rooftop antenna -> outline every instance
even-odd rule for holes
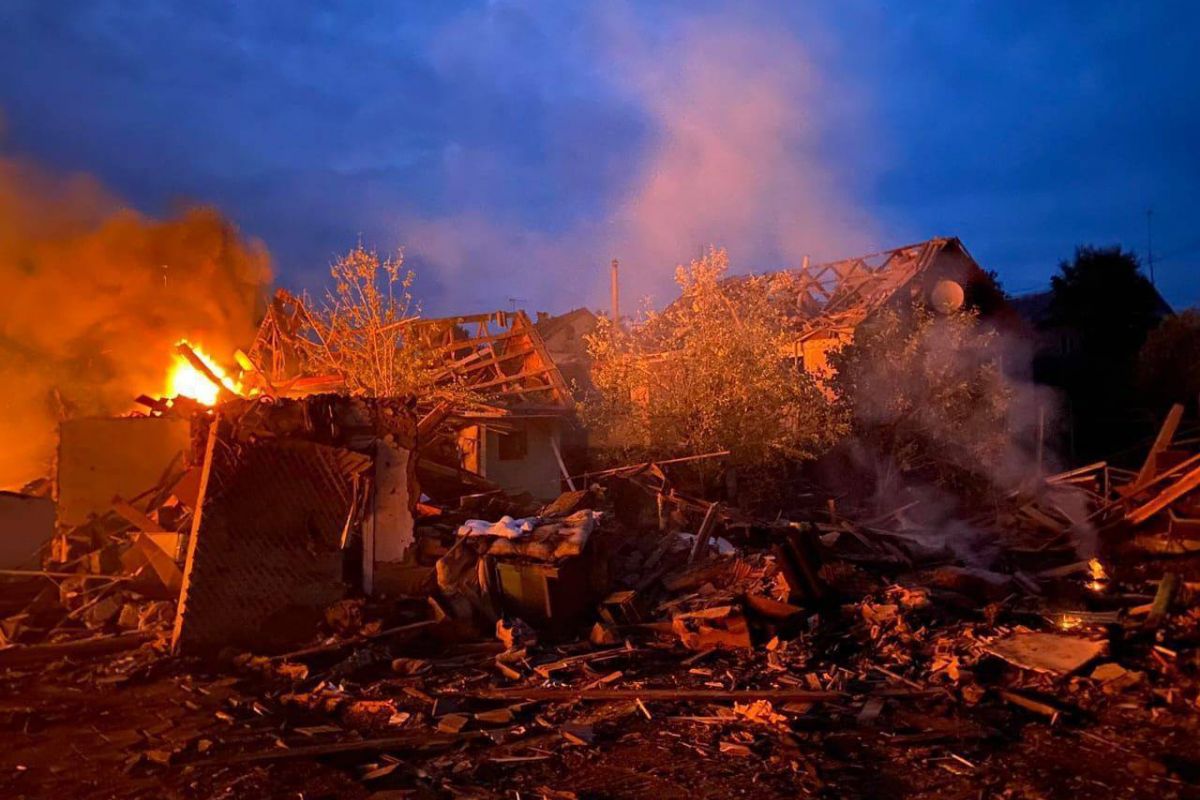
[[[1154,259],[1152,240],[1152,220],[1153,208],[1148,208],[1146,213],[1147,221],[1147,258],[1150,280],[1153,286],[1156,286],[1155,278]]]
[[[517,309],[517,304],[526,302],[526,298],[514,297],[511,296],[506,299],[510,302],[511,310],[514,314]]]

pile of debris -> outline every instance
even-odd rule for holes
[[[1137,471],[1121,469],[1102,461],[1052,477],[1047,482],[1059,486],[1068,486],[1089,493],[1092,509],[1087,520],[1103,531],[1123,532],[1130,528],[1135,532],[1132,544],[1146,552],[1175,555],[1200,551],[1200,451],[1197,438],[1181,439],[1178,435],[1185,408],[1178,404],[1172,407]]]
[[[5,685],[17,692],[45,668],[132,691],[156,672],[192,703],[188,724],[140,725],[118,749],[124,774],[215,795],[254,774],[273,783],[288,766],[333,760],[360,789],[459,796],[680,795],[678,787],[702,778],[716,792],[872,794],[1042,790],[1047,772],[1068,769],[1077,791],[1128,784],[1131,770],[1146,796],[1179,794],[1200,772],[1191,751],[1199,696],[1200,610],[1185,567],[1131,554],[1128,545],[1151,522],[1179,534],[1193,457],[1174,453],[1170,420],[1141,475],[1100,466],[1053,476],[968,521],[991,545],[968,554],[926,523],[914,502],[879,515],[815,504],[806,519],[763,519],[684,490],[664,461],[595,473],[548,505],[494,491],[463,495],[454,505],[412,495],[419,422],[405,405],[321,395],[302,401],[232,401],[202,415],[187,469],[172,468],[156,487],[56,536],[37,599],[3,627],[13,643],[0,653]],[[119,631],[166,632],[177,651],[204,659],[166,659],[166,646],[79,664],[83,650],[56,650],[64,640],[127,642]]]
[[[168,466],[158,483],[130,499],[114,495],[108,509],[78,524],[60,526],[53,536],[44,538],[33,558],[41,562],[33,569],[5,569],[4,617],[0,622],[0,645],[34,644],[64,654],[108,649],[100,639],[108,635],[123,634],[122,643],[133,646],[169,633],[183,579],[182,567],[186,537],[198,502],[199,472],[177,461]],[[0,650],[0,663],[12,653]]]

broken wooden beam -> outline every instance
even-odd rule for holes
[[[598,687],[589,689],[566,687],[503,687],[462,693],[458,696],[468,696],[483,699],[510,699],[538,701],[615,701],[619,700],[664,701],[697,701],[702,702],[768,700],[775,702],[817,702],[835,700],[846,696],[844,692],[783,688],[741,689],[653,688]]]
[[[705,550],[714,528],[720,511],[720,503],[712,503],[706,512],[701,525],[696,534],[692,549],[689,555],[688,562],[690,564],[696,561]]]
[[[1184,413],[1184,405],[1175,403],[1168,413],[1150,449],[1142,466],[1129,487],[1129,494],[1136,493],[1141,485],[1152,479],[1156,471],[1158,456],[1167,449],[1174,437]]]
[[[0,650],[0,669],[23,667],[39,664],[45,661],[63,658],[83,658],[108,654],[136,648],[154,638],[154,634],[147,632],[135,632],[119,635],[106,635],[68,642],[11,646]]]
[[[273,656],[270,660],[276,662],[335,652],[350,647],[364,644],[369,641],[406,634],[414,634],[442,623],[442,619],[419,621],[385,629],[369,634],[356,636],[345,639],[313,646],[290,652]]]
[[[634,471],[656,465],[660,466],[728,456],[731,451],[727,450],[721,450],[692,456],[688,456],[650,462],[644,462],[622,466],[594,472],[587,472],[572,476],[574,478],[581,478],[585,480],[620,474],[627,471]]]
[[[121,575],[58,571],[10,569],[0,569],[0,576],[25,577],[40,577],[61,579],[100,580],[116,582],[133,580],[133,576],[127,575]]]
[[[1157,628],[1166,617],[1174,601],[1180,586],[1179,574],[1172,572],[1166,572],[1160,581],[1156,593],[1145,622],[1146,628]]]
[[[1145,504],[1129,512],[1125,518],[1132,524],[1137,525],[1144,522],[1186,494],[1200,486],[1200,466],[1184,475]]]
[[[204,360],[200,358],[187,342],[180,341],[176,345],[176,351],[186,359],[188,363],[218,388],[220,395],[228,396],[234,394],[233,390],[218,376],[212,370]]]
[[[1044,479],[1044,483],[1051,484],[1066,482],[1073,478],[1082,477],[1104,469],[1107,465],[1107,461],[1098,461],[1087,465],[1048,476]]]
[[[323,756],[407,748],[422,748],[454,745],[468,739],[483,736],[480,731],[457,734],[436,733],[420,731],[398,736],[335,742],[298,747],[274,748],[269,750],[238,754],[210,759],[197,758],[186,763],[191,765],[222,766],[300,758],[314,758]]]

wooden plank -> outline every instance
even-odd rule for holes
[[[138,531],[147,532],[155,532],[162,531],[162,526],[119,496],[113,496],[112,505],[113,511],[135,527]]]
[[[720,510],[720,503],[713,502],[708,508],[695,538],[688,560],[689,564],[696,561],[707,545],[718,518]]]
[[[206,443],[197,504],[193,511],[192,523],[185,560],[182,583],[173,626],[171,642],[171,652],[177,652],[184,611],[186,611],[191,572],[194,561],[198,536],[204,512],[203,506],[213,467],[214,454],[222,418],[219,412],[214,415],[208,431],[208,437]]]
[[[175,350],[186,359],[192,367],[217,387],[219,396],[231,396],[236,393],[204,362],[186,342],[178,342]]]
[[[1045,478],[1045,483],[1056,483],[1101,470],[1108,465],[1106,461],[1098,461],[1081,467],[1051,475]]]
[[[834,691],[819,691],[789,688],[742,689],[704,689],[683,687],[673,688],[602,687],[595,688],[551,687],[505,687],[466,692],[459,695],[487,699],[521,699],[535,701],[612,701],[616,700],[669,701],[738,701],[769,700],[773,702],[819,702],[844,698],[846,693]]]
[[[494,334],[455,340],[443,345],[435,345],[433,348],[441,351],[453,351],[463,349],[475,348],[482,344],[489,343],[493,343],[513,338],[522,334],[522,331],[513,331],[509,330]]]
[[[1133,483],[1134,487],[1153,478],[1157,458],[1170,444],[1174,437],[1182,418],[1184,411],[1184,405],[1176,403],[1171,407],[1148,453],[1145,461]]]
[[[404,735],[390,737],[336,742],[299,747],[275,748],[270,750],[239,754],[211,759],[197,758],[187,763],[193,765],[222,766],[302,758],[313,758],[329,755],[380,751],[407,748],[443,747],[457,744],[467,739],[480,738],[484,732],[478,731],[456,734],[448,734],[437,732],[415,731]]]
[[[470,384],[471,388],[475,390],[485,389],[490,387],[508,384],[514,384],[524,379],[535,377],[549,373],[557,369],[551,366],[526,371],[505,377],[501,379],[497,379],[477,384]],[[540,385],[533,388],[553,388],[548,385],[544,386]]]
[[[1176,500],[1200,486],[1200,467],[1197,467],[1182,477],[1148,502],[1127,514],[1127,520],[1134,525],[1140,524],[1168,506]]]
[[[550,443],[563,477],[567,484],[570,491],[576,491],[575,485],[567,469],[561,453],[557,437],[551,435]]]
[[[535,353],[535,349],[527,347],[511,351],[507,351],[484,360],[478,360],[483,354],[478,351],[469,356],[452,363],[435,374],[435,381],[450,375],[467,375],[486,368]]]
[[[1148,628],[1155,628],[1159,627],[1167,615],[1174,601],[1180,587],[1179,574],[1172,572],[1165,572],[1158,585],[1155,597],[1144,624]]]
[[[107,635],[69,642],[48,644],[20,645],[0,649],[0,668],[10,668],[27,666],[61,658],[83,658],[123,651],[136,648],[154,638],[153,634],[146,632],[136,632],[114,636]]]
[[[66,578],[85,580],[131,581],[133,576],[125,575],[118,575],[70,572],[62,571],[28,570],[16,569],[0,569],[0,576],[25,577]]]

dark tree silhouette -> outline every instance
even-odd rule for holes
[[[1161,415],[1172,403],[1182,403],[1190,411],[1196,411],[1200,392],[1200,310],[1191,309],[1165,319],[1148,336],[1138,357],[1138,387],[1153,411]]]
[[[1055,327],[1073,329],[1084,343],[1111,345],[1120,354],[1131,355],[1137,352],[1148,333],[1165,314],[1160,296],[1142,272],[1136,255],[1117,246],[1102,248],[1083,246],[1077,249],[1073,262],[1060,262],[1060,274],[1052,278],[1051,322]]]
[[[1131,444],[1143,434],[1148,416],[1136,390],[1136,358],[1148,334],[1170,310],[1141,271],[1137,256],[1117,246],[1100,248],[1087,246],[1077,248],[1073,261],[1060,263],[1060,273],[1052,278],[1052,297],[1046,326],[1058,336],[1059,345],[1047,369],[1040,370],[1047,379],[1064,390],[1073,422],[1075,453],[1082,458],[1100,457]]]

